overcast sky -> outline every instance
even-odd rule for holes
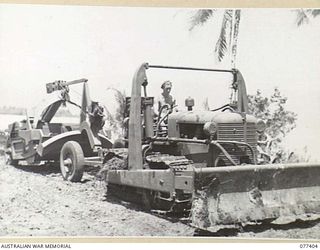
[[[134,8],[87,6],[0,5],[0,106],[7,105],[23,106],[30,110],[34,107],[40,111],[44,104],[56,94],[47,95],[45,91],[45,83],[57,80],[71,80],[88,77],[92,99],[100,101],[112,110],[114,105],[113,93],[107,88],[112,87],[130,92],[133,73],[141,63],[218,68],[230,68],[228,61],[217,63],[213,56],[214,42],[219,33],[221,18],[219,14],[205,25],[189,31],[189,21],[194,9],[144,8]],[[320,49],[320,18],[312,20],[307,26],[295,27],[295,13],[288,9],[243,9],[238,44],[237,68],[241,70],[246,81],[249,94],[254,94],[257,89],[268,95],[272,93],[274,87],[278,87],[282,93],[288,97],[288,108],[298,114],[297,128],[288,138],[288,145],[293,149],[308,145],[310,153],[314,156],[318,153],[317,145],[320,138]],[[158,95],[162,81],[168,79],[174,82],[173,92],[181,107],[186,97],[193,96],[196,100],[199,109],[206,96],[212,109],[228,101],[230,77],[226,75],[161,71],[150,70],[150,87],[149,92],[153,95]]]

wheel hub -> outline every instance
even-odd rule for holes
[[[71,166],[72,168],[72,160],[69,158],[68,158],[64,160],[63,163],[64,164],[66,173],[69,173],[70,171]]]

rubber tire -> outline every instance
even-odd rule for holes
[[[82,178],[84,170],[84,156],[83,151],[79,143],[75,141],[67,141],[63,146],[60,153],[60,169],[63,179],[67,181],[76,182],[80,182]],[[70,159],[72,163],[70,168],[65,166],[63,161],[67,159],[68,158]],[[70,169],[70,173],[66,172],[66,168]]]

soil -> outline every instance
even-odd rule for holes
[[[190,237],[195,235],[216,237],[225,236],[252,238],[285,238],[320,239],[320,219],[306,222],[296,222],[285,225],[271,225],[249,226],[239,229],[223,229],[215,233],[200,232],[183,222],[176,219],[168,218],[149,212],[144,211],[136,205],[107,197],[105,183],[95,176],[95,171],[85,172],[81,183],[74,183],[63,181],[58,167],[48,165],[34,166],[22,166],[14,167],[6,164],[2,156],[0,164],[0,237],[25,236],[163,236]]]

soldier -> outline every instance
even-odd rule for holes
[[[92,131],[96,134],[100,130],[102,129],[105,123],[105,121],[104,108],[97,102],[92,101],[91,104],[89,112],[89,119],[91,126]]]
[[[163,82],[161,86],[162,90],[163,90],[161,94],[158,98],[156,102],[156,107],[155,112],[157,117],[158,116],[157,120],[159,121],[168,114],[168,112],[172,110],[172,109],[175,105],[175,100],[170,93],[172,88],[172,82],[168,80],[164,82]],[[161,122],[162,126],[163,126],[168,123],[166,118]]]
[[[164,82],[163,82],[161,86],[161,87],[163,91],[161,94],[161,95],[158,100],[158,107],[157,112],[159,113],[162,107],[166,105],[169,105],[171,109],[175,104],[175,99],[170,94],[172,87],[172,82],[168,80]]]

